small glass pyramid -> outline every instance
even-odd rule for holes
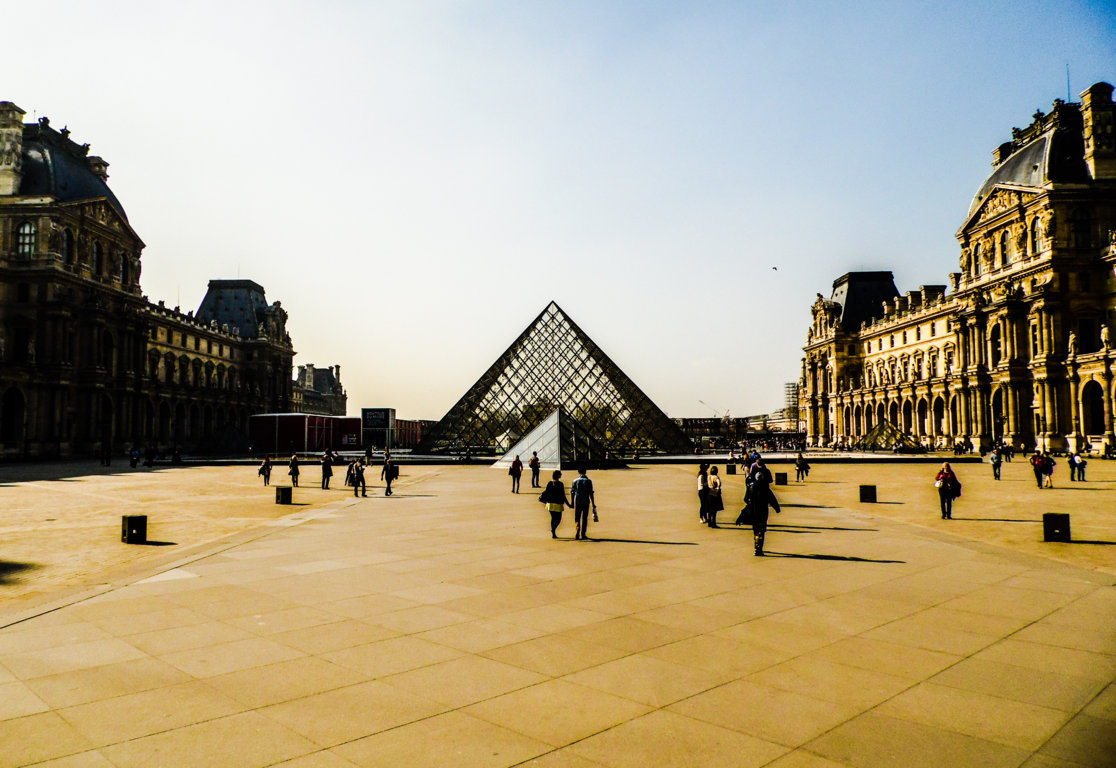
[[[414,449],[416,454],[460,454],[487,455],[502,454],[560,409],[573,420],[583,433],[615,457],[649,453],[688,454],[693,448],[679,427],[661,411],[556,304],[552,301]]]

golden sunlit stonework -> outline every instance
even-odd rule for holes
[[[958,235],[960,271],[949,274],[949,286],[931,285],[899,295],[889,272],[852,272],[836,280],[829,299],[819,295],[813,306],[800,383],[800,409],[810,446],[850,446],[884,420],[929,448],[948,448],[959,442],[984,450],[1001,440],[1017,448],[1099,452],[1116,447],[1113,429],[1115,356],[1108,333],[1116,311],[1116,139],[1111,84],[1097,83],[1081,94],[1080,104],[1056,100],[1050,113],[1036,112],[1032,123],[994,151],[993,171],[976,195]]]

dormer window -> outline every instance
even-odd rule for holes
[[[36,226],[31,222],[24,221],[17,227],[17,234],[16,251],[19,256],[29,258],[34,255],[36,242]]]

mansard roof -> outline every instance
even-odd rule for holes
[[[894,299],[899,293],[895,285],[892,271],[865,271],[846,273],[834,281],[831,300],[840,306],[839,322],[843,329],[850,332],[858,331],[862,323],[883,317],[883,302]]]
[[[89,145],[78,145],[68,137],[68,130],[60,132],[52,128],[45,117],[37,123],[23,125],[22,176],[18,195],[52,196],[62,203],[105,198],[126,221],[126,212],[102,176],[95,172],[91,166],[98,165],[103,175],[107,164],[97,158],[88,157]]]
[[[253,339],[259,337],[260,316],[268,307],[264,287],[249,279],[209,280],[207,292],[196,314],[197,319],[204,323],[215,321],[218,327],[226,324],[231,328],[237,328],[242,337]]]

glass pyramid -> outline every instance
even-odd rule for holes
[[[414,449],[416,454],[502,454],[559,409],[573,418],[586,434],[614,456],[656,453],[681,454],[691,452],[692,446],[679,427],[661,411],[556,304],[552,301]]]
[[[525,467],[533,451],[538,454],[541,469],[546,470],[574,468],[582,464],[588,468],[600,468],[604,465],[604,447],[562,409],[557,409],[517,443],[500,459],[493,464],[494,468],[506,469],[510,467],[515,457],[519,456]]]

